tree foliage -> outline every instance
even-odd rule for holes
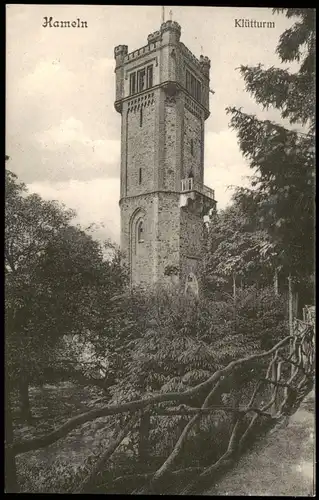
[[[76,351],[69,350],[66,356],[61,356],[61,343],[68,337],[76,336],[82,341],[82,345],[93,346],[96,339],[102,339],[105,345],[108,333],[105,326],[112,309],[111,299],[113,295],[122,291],[126,283],[126,270],[121,266],[119,251],[108,242],[104,243],[94,240],[90,234],[73,224],[74,212],[53,201],[45,201],[35,194],[28,194],[25,185],[19,182],[15,175],[7,169],[6,176],[5,253],[6,289],[6,357],[7,377],[14,384],[23,381],[36,383],[45,381],[48,373],[67,371],[72,375],[72,366],[79,365]],[[105,250],[113,250],[113,258],[105,259]],[[98,372],[95,363],[93,371]]]
[[[191,298],[171,289],[160,288],[152,292],[133,292],[131,297],[125,299],[125,309],[130,317],[130,321],[122,331],[122,336],[118,334],[117,346],[114,350],[113,367],[117,374],[116,383],[112,389],[114,401],[129,400],[158,392],[182,391],[205,380],[212,373],[230,361],[248,353],[257,352],[264,349],[280,338],[286,330],[285,306],[282,299],[275,297],[271,289],[258,290],[253,286],[239,292],[236,306],[230,295],[225,294],[213,300],[203,298],[199,301],[195,301]],[[130,313],[129,301],[134,304],[135,318]]]
[[[280,111],[282,118],[288,119],[291,125],[297,124],[304,127],[304,132],[295,131],[268,120],[261,120],[234,107],[226,109],[231,115],[230,126],[236,130],[241,151],[255,173],[251,190],[237,189],[237,201],[250,207],[251,212],[258,214],[262,226],[269,234],[276,245],[286,271],[301,277],[313,273],[314,259],[314,162],[315,92],[314,88],[315,74],[314,58],[315,54],[315,12],[311,9],[278,9],[289,17],[297,18],[296,22],[281,35],[277,49],[277,53],[282,62],[299,62],[299,70],[293,73],[288,70],[274,67],[266,69],[260,64],[254,67],[240,66],[240,72],[244,79],[247,91],[265,108],[274,107]]]
[[[258,282],[260,286],[269,286],[275,270],[279,265],[276,245],[268,233],[262,226],[256,214],[251,211],[234,197],[232,205],[224,210],[211,216],[206,239],[205,266],[204,278],[207,291],[218,289],[231,292],[234,280],[239,283],[251,284]]]

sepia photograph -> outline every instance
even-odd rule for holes
[[[5,269],[5,493],[248,496],[315,496],[315,256],[316,8],[287,8],[190,6],[6,4]]]

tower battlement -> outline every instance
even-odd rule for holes
[[[149,44],[156,42],[161,40],[161,31],[156,31],[148,35],[147,40]]]
[[[128,51],[128,46],[126,45],[119,45],[115,47],[114,52],[114,56],[115,58],[119,56],[123,56],[127,55]]]
[[[126,45],[119,45],[114,48],[114,57],[116,61],[116,68],[123,65],[125,56],[127,55],[128,51],[128,46]]]

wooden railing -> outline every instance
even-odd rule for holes
[[[267,429],[287,417],[296,410],[304,397],[313,388],[315,359],[314,344],[314,327],[309,323],[299,321],[295,326],[295,335],[284,338],[268,351],[233,361],[223,368],[214,372],[207,380],[183,392],[162,393],[125,403],[110,405],[75,416],[49,434],[29,440],[6,443],[6,453],[13,457],[26,452],[46,447],[62,438],[82,424],[109,415],[122,415],[126,418],[122,428],[118,430],[92,470],[78,486],[75,493],[90,492],[94,489],[98,475],[107,468],[107,462],[126,437],[137,431],[140,435],[140,456],[145,460],[150,452],[148,442],[150,427],[150,419],[180,415],[186,423],[172,450],[159,468],[144,474],[134,474],[134,487],[130,493],[162,493],[166,486],[173,480],[186,487],[178,486],[187,494],[198,491],[214,482],[219,474],[231,466],[247,444],[263,428]],[[205,415],[219,416],[221,411],[226,415],[232,415],[232,423],[226,450],[209,466],[194,466],[180,469],[179,460],[191,433],[196,429]],[[222,397],[236,382],[235,404],[224,404]],[[123,478],[117,477],[112,484],[105,485],[105,491],[109,491],[112,485],[120,484]],[[212,426],[211,435],[219,430]],[[136,480],[139,485],[136,489]]]

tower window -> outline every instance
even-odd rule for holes
[[[140,111],[140,127],[142,127],[143,123],[143,109],[141,106]]]
[[[145,72],[146,74],[145,68],[137,72],[138,90],[138,92],[140,92],[145,89]]]
[[[143,183],[142,182],[142,168],[139,168],[139,184]]]
[[[191,139],[190,143],[191,155],[194,156],[194,148],[193,139]]]
[[[144,225],[143,220],[140,220],[137,225],[137,239],[138,243],[143,243],[144,241]]]
[[[153,67],[152,65],[147,67],[147,88],[151,88],[153,85]]]
[[[142,91],[153,86],[153,64],[136,72],[130,74],[129,93],[131,95]]]
[[[130,76],[130,95],[135,94],[136,92],[136,73],[132,73]]]
[[[187,70],[186,71],[186,88],[189,93],[197,100],[201,103],[201,97],[202,93],[201,88],[201,83],[192,73]]]

